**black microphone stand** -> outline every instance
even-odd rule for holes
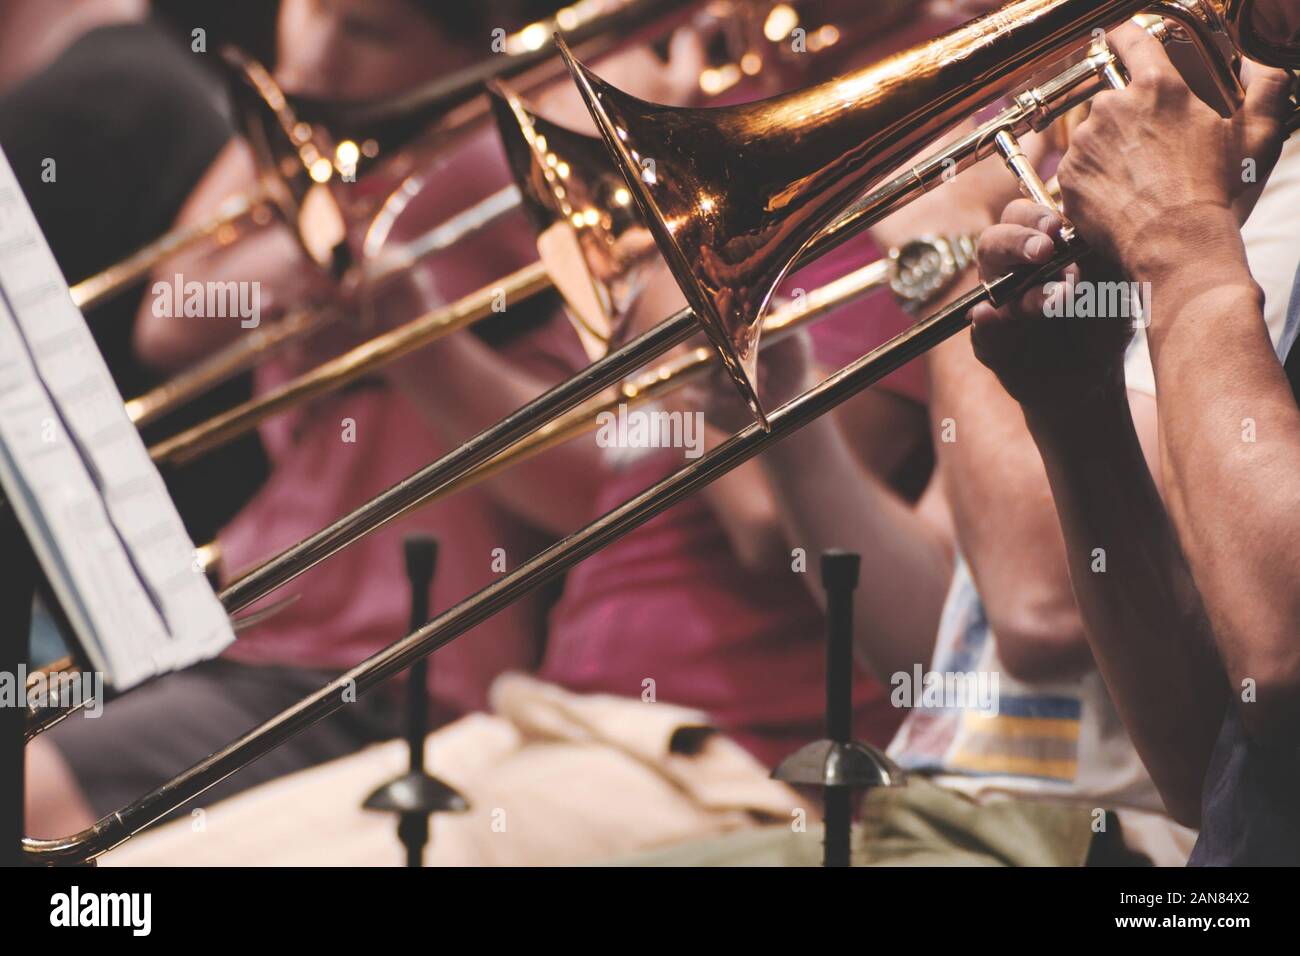
[[[901,785],[904,774],[883,752],[852,737],[853,625],[853,594],[858,582],[861,555],[829,549],[821,557],[822,582],[827,594],[826,738],[806,745],[784,760],[772,774],[774,779],[823,789],[825,828],[823,866],[846,867],[851,864],[851,822],[854,791]]]
[[[430,815],[437,812],[466,812],[469,808],[469,802],[453,788],[425,771],[425,738],[428,732],[428,684],[429,656],[424,656],[412,665],[409,672],[406,699],[406,736],[409,753],[409,771],[375,790],[364,802],[364,809],[392,812],[398,815],[398,836],[405,848],[408,868],[420,868],[423,863],[423,851],[429,840]],[[405,565],[411,592],[410,630],[418,629],[429,620],[429,593],[437,557],[437,541],[429,536],[410,536],[404,542]]]

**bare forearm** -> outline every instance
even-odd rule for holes
[[[1300,697],[1300,479],[1300,414],[1272,349],[1262,317],[1261,295],[1242,262],[1230,254],[1212,269],[1180,265],[1153,275],[1152,354],[1162,406],[1161,452],[1169,489],[1171,514],[1214,625],[1221,653],[1234,688],[1254,686],[1256,700],[1233,694],[1247,729],[1260,740],[1295,741]]]
[[[1171,813],[1182,822],[1195,826],[1199,816],[1201,786],[1227,700],[1227,686],[1200,598],[1145,460],[1123,390],[1118,385],[1086,403],[1067,409],[1026,410],[1026,418],[1045,463],[1063,532],[1071,582],[1091,650],[1121,718]]]
[[[876,478],[862,469],[837,428],[825,419],[801,430],[764,454],[760,459],[780,497],[782,520],[790,546],[803,548],[810,559],[828,548],[843,548],[861,552],[863,565],[855,597],[856,646],[861,659],[883,680],[918,663],[927,664],[932,652],[939,616],[952,572],[952,550],[943,533],[925,521],[917,512]],[[818,601],[825,599],[819,587],[810,588]]]
[[[999,655],[1012,674],[1023,679],[1051,679],[1076,674],[1090,666],[1089,654],[1069,584],[1064,546],[1042,460],[1026,428],[1020,408],[989,371],[976,361],[968,334],[963,333],[931,352],[932,424],[946,493],[963,555],[970,566],[998,642]]]

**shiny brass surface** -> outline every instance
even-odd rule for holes
[[[737,466],[963,328],[968,311],[981,301],[1005,301],[1027,282],[1040,282],[1070,261],[1065,254],[1031,277],[1010,277],[982,287],[862,357],[806,393],[775,410],[766,432],[757,422],[621,506],[550,547],[413,632],[135,802],[77,834],[49,840],[24,839],[24,856],[31,864],[46,865],[78,863],[105,853],[171,810],[198,795],[271,749],[344,706],[348,691],[367,692],[600,549]],[[690,335],[697,322],[687,309],[651,332],[660,339],[667,333]]]
[[[151,457],[156,464],[184,464],[246,433],[273,415],[309,399],[331,391],[399,359],[451,332],[461,329],[493,313],[494,305],[503,293],[510,302],[521,302],[552,287],[542,263],[534,263],[441,309],[436,310],[367,341],[271,391],[160,442],[148,449]]]
[[[1216,0],[1229,24],[1233,41],[1249,57],[1270,66],[1293,70],[1300,69],[1300,10],[1288,0]]]
[[[516,180],[514,191],[538,230],[539,261],[368,341],[277,388],[156,444],[149,451],[156,463],[182,464],[222,446],[279,412],[347,384],[453,332],[492,315],[502,297],[513,305],[558,286],[593,358],[603,356],[638,285],[638,272],[657,252],[625,188],[597,139],[570,131],[536,116],[511,92],[501,87],[493,95],[499,130]],[[374,288],[411,265],[425,250],[420,239],[411,244],[421,248],[375,259],[382,271],[369,279]],[[475,227],[493,219],[502,211],[493,205],[493,214],[475,218]]]
[[[718,264],[732,263],[760,279],[808,260],[810,252],[828,248],[847,230],[799,235],[825,214],[824,227],[837,215],[853,229],[881,209],[925,189],[926,175],[905,172],[864,199],[857,196],[869,186],[861,170],[897,168],[901,155],[857,114],[851,91],[873,104],[880,124],[916,145],[939,134],[956,116],[956,103],[972,106],[983,99],[971,89],[978,84],[1003,85],[1035,62],[1066,54],[1097,28],[1112,27],[1140,5],[1100,0],[1024,0],[891,61],[884,74],[871,69],[857,82],[837,81],[838,96],[817,96],[826,126],[808,125],[806,141],[770,125],[765,132],[792,149],[808,145],[814,157],[827,158],[829,129],[843,121],[849,159],[837,167],[864,186],[858,191],[838,189],[830,180],[834,163],[786,156],[783,173],[802,168],[807,172],[780,191],[763,193],[757,218],[734,212],[754,255],[730,247],[724,235],[712,233],[718,260],[707,264],[708,275],[734,281]],[[24,840],[24,854],[31,863],[79,862],[99,855],[343,705],[345,688],[363,694],[734,468],[967,326],[969,310],[981,303],[1001,305],[1051,277],[1079,256],[1083,246],[1070,241],[1044,267],[991,279],[736,434],[711,451],[512,570],[407,636],[137,801],[78,834],[55,840]],[[245,607],[350,543],[463,478],[539,428],[615,384],[646,361],[689,339],[706,319],[686,309],[619,348],[393,488],[235,582],[220,595],[228,610]],[[1076,69],[1072,81],[1040,85],[1060,95],[1049,105],[1032,96],[1008,109],[1017,123],[1032,124],[1067,106],[1088,82]],[[752,300],[757,312],[738,321],[756,324],[771,293],[728,284],[736,300]],[[727,350],[733,375],[750,358],[735,347],[744,341],[717,342],[729,329],[714,329],[713,344]],[[742,142],[759,169],[782,158],[763,142]],[[880,164],[854,146],[861,138],[876,142],[892,159]],[[980,144],[961,141],[956,148],[965,162],[982,153]],[[792,129],[805,127],[791,101],[783,118]],[[890,86],[900,104],[880,103],[877,83]],[[1113,74],[1115,63],[1104,57],[1087,68]],[[785,209],[789,220],[781,229],[769,218]],[[788,251],[790,260],[777,269],[777,249]],[[905,73],[915,68],[917,89],[909,88]],[[942,152],[914,168],[929,171]],[[1203,30],[1203,24],[1180,24],[1191,31]]]
[[[340,309],[296,310],[254,331],[242,333],[239,339],[146,393],[126,402],[128,417],[141,427],[161,418],[240,373],[251,368],[288,345],[314,335],[320,328],[344,318]],[[381,256],[365,260],[352,276],[357,292],[355,300],[363,313],[367,302],[426,258],[449,249],[460,240],[492,224],[520,207],[519,189],[512,185],[423,232],[413,239],[384,248]]]
[[[484,464],[438,491],[409,510],[413,511],[479,483],[543,452],[596,429],[602,414],[616,412],[620,405],[635,407],[663,398],[690,384],[713,368],[713,351],[705,346],[700,346],[667,360],[657,367],[641,374],[549,421]],[[769,344],[857,299],[888,286],[890,269],[885,261],[877,261],[857,269],[810,292],[799,301],[785,303],[773,309],[764,321],[764,342]]]
[[[620,405],[636,407],[672,394],[712,369],[713,352],[701,345],[552,419],[493,458],[403,511],[395,519],[476,485],[543,452],[596,429],[602,412],[616,412]],[[778,306],[764,321],[765,342],[772,343],[852,301],[888,285],[889,268],[885,262],[878,261],[862,267],[807,293],[801,300]],[[57,708],[30,714],[26,736],[29,740],[63,721],[71,712]],[[236,633],[265,621],[301,597],[297,594],[234,620]],[[220,544],[219,539],[196,549],[196,564],[209,574],[221,560]],[[75,669],[71,660],[64,669]]]
[[[644,266],[659,257],[654,242],[616,168],[611,164],[599,140],[548,121],[529,110],[515,92],[503,84],[497,84],[489,92],[506,156],[537,237],[539,256],[566,302],[568,314],[591,360],[605,354],[618,335],[627,310],[641,288]]]
[[[305,122],[328,129],[334,139],[370,140],[381,157],[402,149],[418,135],[430,129],[440,140],[489,118],[490,108],[483,88],[493,80],[511,80],[517,88],[526,92],[557,79],[564,71],[548,41],[558,31],[594,56],[663,35],[685,21],[702,0],[578,0],[549,17],[527,25],[501,39],[499,51],[472,66],[395,97],[365,102],[332,101],[310,96],[289,95],[290,105]]]
[[[112,298],[120,292],[146,279],[159,262],[206,241],[231,242],[238,236],[240,227],[247,219],[260,217],[265,214],[266,195],[255,191],[247,195],[235,196],[223,203],[213,217],[195,226],[178,229],[168,233],[112,266],[71,286],[70,295],[79,309],[88,310]]]
[[[517,181],[535,183],[527,198],[513,184],[401,244],[385,244],[392,225],[419,189],[434,188],[420,176],[409,177],[375,214],[366,232],[362,258],[345,277],[363,314],[388,281],[519,208],[525,198],[539,233],[539,251],[568,306],[568,313],[592,359],[608,348],[620,316],[639,288],[639,262],[657,254],[626,188],[595,140],[549,123],[527,110],[516,92],[489,88],[488,98]],[[314,186],[303,181],[358,171],[342,162],[348,140],[333,149],[333,172],[325,149],[289,109],[286,97],[264,69],[232,50],[227,57],[252,97],[245,107],[265,167],[282,169],[301,195]],[[147,393],[127,402],[128,414],[141,426],[162,417],[338,316],[298,312],[241,340]],[[163,259],[216,234],[231,242],[239,233],[233,226],[249,214],[247,198],[235,196],[213,220],[172,234],[74,290],[74,296],[100,298],[143,278]],[[801,67],[814,63],[823,69],[849,50],[823,39],[829,52],[794,57]],[[785,46],[769,37],[757,50],[763,54],[758,64],[748,66],[745,75],[761,74]],[[768,17],[782,5],[753,0],[726,0],[725,4]],[[286,182],[272,183],[280,200],[273,206],[296,216],[296,203]],[[572,177],[558,184],[544,180],[575,166],[590,178],[585,182]],[[379,148],[368,142],[354,153],[365,170]],[[262,192],[263,204],[251,211],[255,220],[270,220],[270,191]],[[823,24],[817,34],[840,36],[839,29]],[[538,138],[529,132],[529,123],[551,133]],[[573,208],[572,222],[561,221],[565,204]],[[316,244],[315,257],[328,260],[328,249]],[[798,7],[816,9],[826,4],[806,1]],[[510,40],[508,48],[522,49],[522,41]],[[703,74],[700,81],[706,95],[711,92]]]
[[[643,268],[657,257],[657,248],[626,186],[597,139],[550,122],[529,110],[514,91],[500,84],[490,94],[500,134],[515,183],[513,188],[537,233],[540,262],[369,341],[276,389],[155,444],[149,451],[157,464],[183,464],[223,446],[276,414],[345,385],[455,331],[493,314],[492,305],[502,290],[512,303],[555,287],[564,298],[569,315],[589,357],[595,361],[621,342],[621,325],[627,309],[639,289]],[[254,342],[222,356],[161,389],[190,394],[214,384],[217,375],[254,362],[273,346],[299,337],[292,328],[282,333],[268,330],[265,345]],[[368,263],[373,288],[410,267],[427,250],[422,239],[392,250],[382,247]],[[177,404],[163,391],[128,404],[129,409],[142,409],[147,399],[156,417]],[[826,236],[818,251],[851,235],[849,221],[864,214],[852,209],[827,232],[839,232],[833,240]],[[490,203],[492,214],[471,217],[472,226],[452,230],[459,237],[512,207],[513,198],[504,203]],[[443,223],[429,232],[429,236],[449,226]]]
[[[218,61],[230,75],[230,98],[238,127],[245,133],[259,161],[259,183],[247,193],[228,198],[208,220],[172,230],[121,261],[71,286],[72,299],[83,311],[108,300],[149,276],[156,266],[173,256],[210,240],[222,245],[235,241],[248,223],[263,225],[270,221],[272,209],[280,212],[291,226],[311,259],[321,266],[342,268],[343,260],[335,261],[337,238],[325,244],[319,237],[304,232],[300,210],[314,178],[327,177],[332,162],[324,154],[313,131],[297,119],[280,88],[265,67],[233,47],[225,47]]]
[[[357,693],[367,691],[403,669],[422,654],[411,655],[412,638],[407,638],[380,653],[346,675],[209,757],[145,797],[78,834],[57,840],[24,840],[24,852],[31,863],[55,865],[84,861],[106,852],[176,806],[182,804],[341,706],[350,675],[358,676]],[[885,283],[885,268],[879,263],[860,269],[808,295],[805,302],[784,307],[770,318],[774,336],[788,332]],[[709,353],[698,350],[640,380],[626,392],[635,401],[638,392],[647,397],[670,383],[678,385],[710,367]],[[684,311],[623,349],[639,353],[648,345],[659,353],[693,334],[697,325],[689,311]],[[221,594],[228,608],[247,606],[257,595],[245,597],[238,583]],[[533,559],[526,579],[530,588],[540,585],[539,572],[552,576],[546,563]],[[525,594],[513,591],[519,571],[510,574],[512,590],[497,593],[496,601],[509,594],[507,602]],[[448,458],[466,458],[471,445],[484,445],[481,435]],[[595,383],[604,379],[589,375],[585,386],[592,395]],[[618,363],[618,352],[605,358],[605,363]],[[574,548],[583,537],[581,532],[570,539]],[[554,442],[566,440],[579,432],[572,430]],[[490,461],[492,456],[484,454],[479,463]],[[488,468],[478,480],[496,471]],[[571,382],[564,386],[565,391],[577,387]],[[409,505],[389,517],[409,511]],[[542,404],[555,401],[543,395]],[[255,580],[256,572],[243,581]]]
[[[347,265],[343,248],[306,233],[300,208],[308,195],[325,204],[330,198],[316,187],[347,177],[353,180],[381,162],[388,162],[419,132],[445,118],[441,133],[467,129],[476,121],[489,118],[482,86],[493,78],[515,76],[532,70],[531,83],[562,75],[563,69],[549,45],[551,33],[561,29],[596,56],[647,32],[671,28],[701,0],[579,0],[547,20],[531,24],[504,38],[502,52],[417,92],[381,102],[336,104],[285,94],[263,66],[232,47],[221,50],[221,61],[231,73],[231,100],[239,123],[261,162],[261,184],[244,195],[230,197],[210,219],[195,226],[172,230],[121,261],[72,285],[73,301],[84,310],[102,303],[140,281],[167,258],[211,239],[230,241],[245,221],[274,207],[295,230],[311,260],[340,272]],[[454,122],[449,114],[460,108]]]
[[[772,292],[798,256],[848,204],[946,130],[1065,55],[1093,30],[1111,28],[1150,4],[1145,0],[1016,0],[941,37],[854,72],[801,91],[750,104],[718,109],[681,109],[648,103],[613,88],[577,61],[557,39],[593,117],[643,211],[678,282],[760,424],[765,417],[753,383],[760,321]],[[1175,4],[1162,5],[1183,23],[1194,18]]]
[[[140,428],[156,421],[223,382],[252,367],[281,348],[308,335],[334,317],[328,314],[312,311],[296,311],[272,323],[249,332],[197,364],[147,392],[127,401],[125,407],[129,419]]]

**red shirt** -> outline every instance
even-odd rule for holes
[[[534,552],[538,538],[478,488],[468,488],[382,527],[281,588],[268,601],[297,593],[299,600],[241,636],[226,655],[244,662],[347,669],[408,633],[409,595],[402,552],[403,537],[416,531],[432,534],[441,545],[431,595],[435,614],[500,578],[492,567],[494,548],[513,556]],[[221,533],[225,568],[236,573],[331,523],[449,451],[419,409],[395,386],[375,377],[270,419],[259,429],[275,469],[265,487]],[[430,657],[430,688],[439,720],[486,707],[489,684],[503,670],[532,670],[537,660],[542,612],[538,598],[527,598],[497,614]],[[420,291],[423,309],[442,305],[536,258],[523,215],[515,215],[426,263],[403,292]],[[430,170],[392,229],[393,240],[407,239],[504,185],[509,177],[492,133],[484,132]],[[320,354],[289,351],[257,368],[257,393],[262,394],[323,359]],[[505,349],[527,359],[544,347],[523,338]],[[406,311],[389,317],[394,322],[417,315],[417,305],[406,301]]]
[[[664,512],[569,572],[562,597],[552,611],[542,676],[575,691],[641,696],[652,679],[655,699],[700,709],[770,767],[799,747],[824,735],[825,620],[807,588],[818,584],[790,571],[759,575],[744,570],[732,554],[726,534],[702,497],[695,496]],[[820,362],[836,369],[901,330],[911,321],[884,292],[819,322],[812,337]],[[683,465],[681,449],[662,449],[621,470],[610,470],[590,513],[594,519]],[[859,669],[855,680],[856,734],[882,747],[891,738],[901,715],[872,676]],[[810,287],[878,256],[868,239],[854,240],[791,281]],[[925,393],[923,365],[914,363],[888,377],[880,386],[921,401]],[[809,574],[817,575],[817,556],[809,556]]]

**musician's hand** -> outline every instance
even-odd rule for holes
[[[1192,93],[1169,60],[1161,43],[1133,24],[1127,24],[1110,34],[1110,42],[1127,67],[1132,83],[1124,90],[1102,92],[1093,100],[1089,118],[1076,130],[1058,171],[1066,211],[1089,246],[1143,279],[1189,255],[1200,257],[1240,225],[1241,218],[1278,158],[1282,140],[1282,117],[1290,79],[1281,71],[1256,68],[1249,70],[1246,103],[1231,119],[1224,119]]]
[[[805,332],[795,332],[782,341],[766,345],[760,353],[759,370],[759,393],[765,409],[770,411],[816,384],[815,365],[812,354],[811,341]],[[733,432],[752,424],[753,416],[728,373],[716,363],[717,367],[710,373],[705,384],[690,389],[697,408],[702,406],[708,423],[723,432]]]
[[[1083,288],[1082,282],[1117,281],[1117,276],[1097,260],[1089,260],[1083,274],[1078,266],[1070,266],[1059,280],[1031,289],[1017,302],[998,310],[985,303],[972,310],[972,345],[979,360],[996,374],[1009,393],[1026,407],[1045,402],[1057,406],[1085,399],[1094,389],[1121,385],[1124,353],[1133,333],[1133,319],[1123,316],[1085,317],[1075,314],[1096,309],[1066,309],[1065,296]],[[979,241],[978,258],[981,275],[987,280],[1018,268],[1041,265],[1051,259],[1062,224],[1060,217],[1046,207],[1021,199],[1008,205],[1000,223],[985,230]],[[1093,305],[1112,297],[1093,295]]]

